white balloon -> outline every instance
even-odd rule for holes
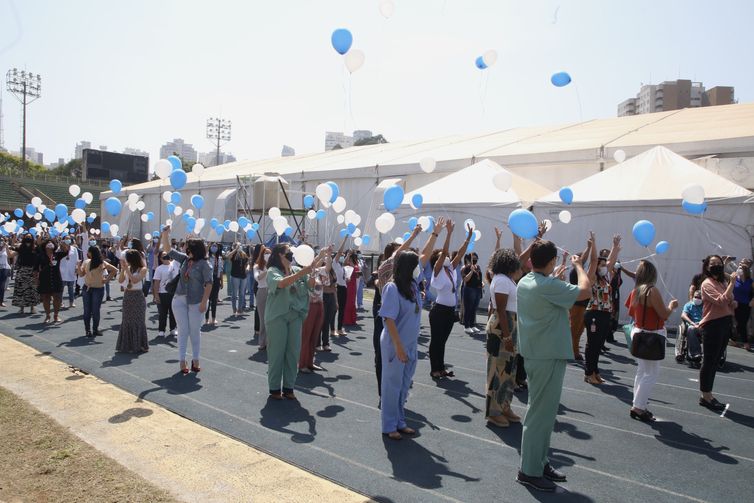
[[[703,186],[696,184],[687,186],[683,191],[682,194],[683,201],[684,200],[691,204],[703,204],[705,197],[705,192]]]
[[[315,193],[317,197],[323,205],[329,205],[329,202],[332,196],[332,187],[327,184],[323,183],[316,186]]]
[[[93,200],[93,195],[89,192],[84,192],[81,196],[81,197],[86,203],[87,204],[91,204]]]
[[[345,217],[342,215],[338,215],[336,219],[338,224],[343,224],[345,221]]]
[[[279,208],[277,207],[272,207],[268,210],[268,214],[269,218],[273,219],[273,220],[281,216],[281,212]]]
[[[626,160],[626,152],[620,149],[614,152],[613,157],[616,162],[621,163]]]
[[[489,67],[493,66],[497,60],[498,56],[496,51],[493,49],[489,49],[491,50],[487,50],[482,56],[482,59],[488,68]]]
[[[394,241],[396,244],[401,245],[405,242],[404,241],[402,237],[399,237],[394,240]]]
[[[571,221],[572,217],[571,213],[567,210],[564,210],[559,213],[558,217],[561,222],[567,224]]]
[[[81,189],[78,185],[74,184],[69,187],[69,193],[72,197],[76,197],[80,194],[81,190]]]
[[[186,210],[185,213],[186,214],[190,216],[193,216],[194,212],[193,209],[190,208]]]
[[[131,212],[133,212],[137,210],[137,204],[132,202],[127,202],[128,207]]]
[[[167,219],[166,221],[166,225],[169,226],[171,226],[173,224],[173,220],[171,219]]]
[[[96,235],[100,235],[101,234],[101,230],[99,229],[94,229]]]
[[[345,212],[344,217],[345,224],[354,223],[354,225],[358,225],[357,223],[353,222],[354,217],[356,216],[356,212],[354,210],[350,209]]]
[[[197,234],[201,231],[204,226],[206,222],[204,218],[198,218],[195,223],[194,232]]]
[[[294,258],[298,264],[305,267],[311,265],[314,260],[315,256],[314,250],[310,246],[303,244],[299,246],[292,249],[293,251]]]
[[[239,228],[239,225],[237,221],[231,221],[229,225],[229,230],[232,232],[238,232]]]
[[[383,234],[388,232],[394,227],[395,223],[395,218],[393,214],[386,212],[379,216],[376,220],[375,225],[378,231]]]
[[[41,198],[34,196],[31,200],[31,204],[36,207],[38,208],[41,204],[42,206],[42,202]]]
[[[112,236],[116,236],[117,235],[119,230],[119,226],[116,224],[112,224],[110,227],[110,231]]]
[[[463,224],[463,228],[464,236],[468,231],[468,230],[469,225],[472,229],[472,230],[476,228],[475,222],[471,219],[466,219]]]
[[[391,0],[381,0],[379,3],[379,9],[380,13],[383,17],[387,19],[393,16],[395,8],[395,3]]]
[[[145,224],[148,220],[148,218],[146,214],[142,214],[140,218],[142,222],[145,222]]]
[[[307,216],[310,220],[314,220],[316,217],[316,211],[312,210],[310,210],[307,212]]]
[[[340,213],[346,208],[346,200],[341,196],[339,196],[333,203],[332,207],[335,212]]]
[[[428,216],[422,216],[418,218],[417,225],[421,226],[424,232],[427,232],[430,226],[430,222],[431,222]]]
[[[358,49],[351,49],[344,55],[344,59],[345,65],[351,74],[360,69],[363,65],[365,60],[365,56],[364,52]]]
[[[426,157],[419,160],[420,168],[426,173],[431,173],[435,170],[436,166],[436,160],[431,157]]]
[[[40,212],[45,212],[43,211],[47,208],[46,205],[42,204],[41,204],[37,206],[37,207]]]
[[[199,177],[202,175],[205,169],[203,165],[198,163],[197,163],[192,166],[192,173],[193,173]]]
[[[177,216],[181,215],[183,212],[183,208],[180,206],[176,206],[174,211],[174,215]]]
[[[282,216],[273,219],[273,227],[277,234],[279,236],[283,234],[288,226],[288,223],[286,218]]]
[[[89,217],[93,219],[96,219],[97,216],[96,213],[93,212],[89,214]]]
[[[170,203],[171,201],[172,196],[172,192],[168,190],[163,192],[162,197],[163,201],[167,202],[165,203]]]
[[[16,223],[14,222],[6,222],[3,226],[5,231],[9,233],[10,233],[14,232],[16,227]]]
[[[151,241],[152,237],[153,236],[149,233],[146,233],[144,236],[146,242]]]
[[[35,213],[33,217],[35,220],[40,221],[42,218],[42,214],[40,213]]]
[[[480,238],[481,240],[481,232],[478,230],[474,230],[473,235],[474,235],[473,237],[474,241],[479,241]]]
[[[96,234],[97,229],[91,228],[89,230],[90,235],[91,234]]]
[[[145,209],[146,205],[144,201],[138,201],[136,204],[136,206],[137,210],[142,211]]]
[[[166,159],[160,159],[155,163],[154,170],[157,175],[160,179],[164,179],[169,177],[172,172],[173,168],[171,163]]]
[[[83,223],[86,219],[86,213],[83,209],[77,208],[71,212],[71,216],[76,223],[79,224]]]
[[[511,174],[506,171],[500,171],[493,176],[493,185],[498,189],[502,191],[507,191],[511,188],[513,179]]]
[[[362,245],[362,241],[363,242],[361,237],[355,237],[353,241],[354,245],[358,247],[359,247]]]
[[[361,229],[357,228],[353,231],[352,237],[356,237],[354,238],[361,236]]]
[[[130,193],[128,196],[127,201],[129,202],[133,202],[135,205],[139,200],[139,195],[135,193]]]
[[[553,225],[552,221],[549,219],[544,219],[543,222],[545,227],[545,231],[548,232],[550,231]]]
[[[359,214],[355,214],[352,219],[351,223],[352,223],[357,226],[361,223],[361,217]]]

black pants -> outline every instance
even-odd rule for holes
[[[446,343],[455,321],[455,306],[447,306],[435,303],[429,313],[429,317],[431,337],[429,347],[429,352],[431,368],[431,372],[440,372],[446,369],[444,360]]]
[[[463,299],[464,309],[463,324],[465,328],[471,328],[476,326],[476,314],[482,295],[482,288],[465,286],[463,290]]]
[[[380,341],[384,326],[383,318],[379,316],[380,303],[374,301],[373,306],[374,327],[373,336],[373,344],[375,356],[374,359],[376,376],[377,380],[378,395],[381,396],[381,379],[382,369],[381,346]]]
[[[749,319],[751,315],[751,307],[747,304],[739,304],[735,310],[737,342],[742,343],[748,343],[748,334],[747,327]]]
[[[722,352],[727,344],[731,332],[732,324],[732,316],[725,317],[712,320],[704,324],[701,328],[703,351],[703,355],[699,381],[701,392],[711,392],[713,388],[714,380]]]
[[[524,364],[524,358],[520,354],[516,354],[516,383],[520,385],[526,382],[527,376]]]
[[[587,339],[585,351],[585,375],[599,374],[598,364],[600,352],[608,336],[611,332],[611,326],[612,322],[610,312],[593,310],[587,310],[584,316],[584,320],[587,333]]]
[[[338,307],[337,320],[338,320],[337,327],[339,331],[343,329],[343,323],[345,311],[347,295],[347,290],[346,286],[337,285],[337,303]]]
[[[165,332],[168,316],[170,321],[170,330],[174,330],[177,326],[172,309],[173,294],[165,293],[159,293],[160,302],[158,306],[159,321],[158,322],[158,332]]]
[[[208,306],[207,310],[205,314],[205,320],[209,320],[210,316],[211,311],[211,316],[214,320],[216,317],[216,312],[219,294],[221,287],[221,278],[219,277],[214,278],[212,288],[210,293]]]
[[[335,297],[335,293],[323,293],[324,315],[324,320],[320,336],[320,345],[325,346],[329,345],[329,339],[330,331],[334,329],[334,322],[337,309],[337,302]]]

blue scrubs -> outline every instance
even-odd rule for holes
[[[414,281],[413,286],[415,300],[409,300],[402,296],[394,283],[389,283],[382,289],[382,304],[379,314],[383,319],[391,319],[395,321],[401,343],[408,358],[406,364],[397,359],[396,350],[386,325],[382,332],[380,340],[382,357],[382,380],[381,411],[382,433],[389,433],[406,427],[404,407],[416,368],[418,356],[417,349],[421,318],[420,297],[418,283]]]

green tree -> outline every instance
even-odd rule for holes
[[[382,134],[381,134],[370,137],[357,140],[354,144],[354,146],[358,146],[371,145],[388,143],[388,141],[384,138]]]
[[[22,174],[22,162],[21,158],[4,152],[0,152],[0,173],[11,176],[17,176]],[[26,167],[26,172],[30,174],[43,173],[47,170],[43,166],[27,160]]]
[[[61,166],[59,166],[48,172],[53,175],[60,176],[80,178],[82,175],[82,159],[73,159]]]

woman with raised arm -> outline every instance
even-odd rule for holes
[[[591,256],[588,274],[592,289],[592,293],[584,315],[584,325],[587,331],[587,341],[585,349],[585,373],[584,382],[595,385],[601,384],[605,381],[600,377],[598,365],[600,352],[607,339],[612,332],[612,313],[613,307],[611,278],[614,264],[620,248],[620,236],[615,236],[613,240],[613,246],[608,257],[598,257],[593,233],[590,233],[591,249]]]
[[[303,324],[301,350],[298,368],[301,373],[324,370],[314,362],[315,347],[319,338],[322,328],[325,324],[324,319],[323,290],[325,285],[329,285],[332,259],[327,248],[326,254],[314,268],[308,279],[309,305],[308,312]]]
[[[147,275],[147,269],[144,257],[137,249],[127,249],[121,259],[119,276],[118,280],[124,288],[122,307],[122,319],[116,346],[116,352],[133,353],[140,353],[147,352],[149,348],[146,325],[146,303],[143,291],[143,282]]]
[[[100,249],[96,246],[89,246],[87,253],[87,260],[83,261],[77,268],[77,275],[84,278],[84,287],[82,288],[83,310],[83,317],[85,329],[85,333],[87,337],[93,337],[102,335],[99,331],[99,327],[101,306],[105,291],[104,285],[106,271],[109,279],[115,276],[119,271],[114,267],[103,259]],[[93,327],[93,331],[89,329]]]

